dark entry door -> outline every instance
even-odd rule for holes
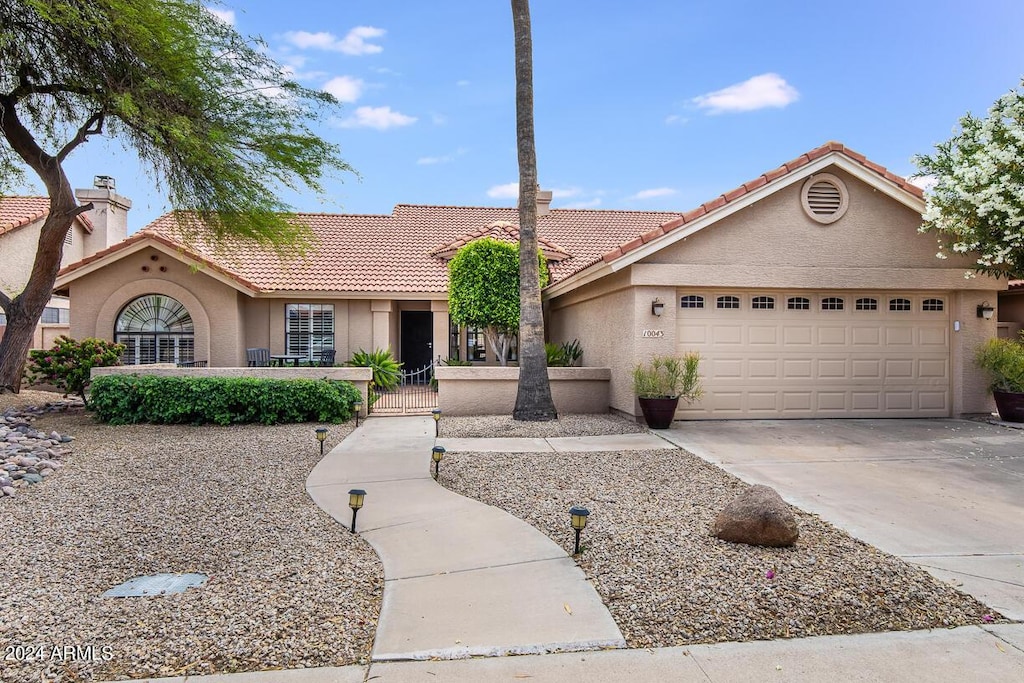
[[[401,327],[401,360],[404,372],[409,373],[423,368],[431,363],[433,357],[432,348],[432,338],[433,334],[432,313],[428,311],[401,311],[400,323]]]

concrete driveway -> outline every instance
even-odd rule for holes
[[[771,485],[790,503],[817,514],[862,540],[917,565],[973,595],[1010,618],[1024,620],[1024,431],[971,421],[923,420],[822,420],[678,422],[662,436],[748,482]]]

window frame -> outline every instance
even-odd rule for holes
[[[336,349],[336,309],[334,303],[292,302],[285,304],[284,337],[284,348],[286,353],[303,356],[306,361],[313,362],[319,359],[321,351],[325,349]],[[330,310],[330,330],[325,332],[324,312]],[[301,313],[306,313],[307,322],[303,330]],[[319,326],[314,324],[315,318],[319,318]],[[293,321],[297,322],[297,329],[293,329]]]

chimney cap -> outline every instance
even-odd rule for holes
[[[98,175],[94,177],[94,187],[101,189],[115,190],[116,184],[114,177],[107,175]]]

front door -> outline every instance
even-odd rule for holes
[[[432,344],[433,328],[432,313],[428,311],[401,311],[400,323],[401,359],[404,373],[410,373],[421,369],[429,365],[433,359]]]

